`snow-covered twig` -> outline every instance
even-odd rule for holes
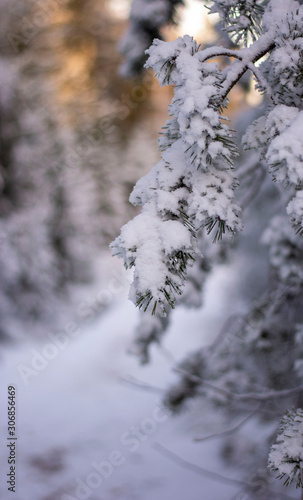
[[[222,47],[213,47],[203,50],[202,55],[203,53],[202,61],[204,62],[210,59],[214,59],[220,57],[225,57],[237,59],[239,61],[244,62],[243,67],[244,72],[249,69],[252,72],[260,86],[266,90],[268,97],[272,100],[273,104],[277,105],[278,104],[274,96],[273,92],[271,88],[259,69],[253,64],[256,62],[255,58],[258,57],[257,61],[266,54],[269,50],[274,48],[274,46],[270,46],[268,50],[262,55],[253,55],[252,59],[249,63],[242,53],[242,50],[245,50],[245,56],[247,49],[237,50],[233,50]],[[228,74],[229,66],[226,70],[226,74]]]
[[[267,96],[270,98],[274,105],[278,105],[278,103],[275,97],[271,88],[266,80],[263,76],[261,72],[253,63],[249,63],[248,65],[248,69],[253,73],[257,81],[264,90],[266,90]]]
[[[275,45],[272,40],[273,40],[271,33],[267,33],[261,36],[252,46],[247,49],[243,49],[237,53],[242,55],[240,61],[234,62],[231,66],[227,68],[227,73],[223,87],[222,91],[223,99],[228,95],[230,91],[240,79],[248,69],[251,69],[251,65],[253,64],[263,57],[269,52],[274,49]]]
[[[230,57],[242,60],[242,55],[241,57],[240,51],[235,50],[227,49],[223,47],[210,47],[208,48],[203,50],[202,53],[203,56],[202,59],[203,62],[207,61],[207,60],[219,57]]]

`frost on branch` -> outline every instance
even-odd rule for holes
[[[269,456],[268,466],[272,470],[278,473],[278,479],[284,479],[284,484],[288,485],[295,481],[297,487],[302,487],[303,447],[303,410],[299,408],[300,409],[288,411],[287,412],[281,421],[279,432],[277,438],[277,443],[272,446]]]
[[[265,28],[274,28],[274,35],[275,48],[270,54],[266,61],[261,64],[260,69],[270,87],[274,90],[276,103],[291,106],[300,106],[303,94],[303,8],[295,0],[288,0],[287,3],[283,0],[282,6],[277,5],[268,11],[265,20]],[[262,90],[262,86],[258,87]]]
[[[253,122],[248,128],[245,135],[243,137],[242,141],[244,145],[245,149],[259,149],[260,155],[263,160],[266,156],[267,150],[271,140],[286,130],[298,113],[298,111],[296,107],[281,105],[277,105],[264,116],[262,116]]]
[[[255,41],[261,33],[261,26],[262,16],[264,11],[263,4],[265,4],[265,0],[214,0],[213,4],[210,8],[210,13],[218,13],[223,23],[225,31],[230,34],[236,44],[243,41],[247,45],[249,38],[249,34]]]
[[[226,103],[220,94],[222,76],[216,64],[205,62],[205,54],[191,37],[186,36],[173,42],[164,42],[156,40],[148,51],[149,57],[146,65],[153,68],[161,85],[174,84],[174,95],[169,111],[172,118],[166,122],[163,135],[160,141],[161,159],[151,172],[137,183],[130,198],[133,204],[143,206],[141,214],[122,228],[121,235],[112,243],[113,253],[123,258],[126,267],[136,266],[131,293],[132,300],[145,310],[150,306],[154,314],[158,304],[163,315],[166,311],[165,303],[174,308],[176,297],[181,294],[188,266],[199,253],[196,244],[196,231],[205,226],[207,233],[214,232],[214,240],[219,240],[227,229],[232,234],[241,228],[240,209],[234,200],[234,190],[237,186],[237,180],[231,170],[232,159],[236,152],[231,132],[220,116],[221,107]]]
[[[298,234],[303,235],[303,173],[302,169],[303,147],[302,141],[303,113],[293,106],[278,105],[265,116],[258,119],[249,127],[243,141],[247,149],[252,148],[259,148],[261,157],[265,159],[267,163],[274,180],[280,183],[289,193],[287,202],[286,211],[289,216],[292,225]]]
[[[248,148],[261,148],[261,155],[266,161],[272,174],[274,181],[278,181],[282,186],[288,190],[288,195],[286,211],[294,228],[298,234],[303,235],[303,196],[302,189],[303,183],[302,160],[303,149],[301,134],[303,123],[303,114],[300,110],[303,92],[303,7],[293,0],[289,0],[285,3],[280,1],[276,4],[270,3],[264,18],[264,28],[273,32],[275,46],[266,61],[260,65],[260,70],[266,82],[274,91],[274,97],[275,107],[265,116],[256,121],[248,130],[244,138],[244,142]],[[257,87],[262,91],[266,90],[260,83]]]

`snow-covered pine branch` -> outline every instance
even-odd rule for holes
[[[239,183],[232,170],[233,160],[237,152],[232,133],[220,114],[227,103],[227,95],[240,78],[256,61],[273,48],[272,35],[265,33],[252,47],[233,52],[219,48],[200,50],[200,46],[188,35],[173,42],[164,42],[156,39],[148,52],[149,58],[145,66],[153,68],[161,85],[174,85],[174,95],[169,110],[171,117],[166,123],[159,147],[162,152],[161,160],[147,176],[138,182],[130,198],[133,204],[143,206],[141,214],[121,229],[121,234],[112,245],[113,254],[123,258],[126,268],[135,265],[135,273],[130,298],[146,311],[150,306],[153,314],[159,309],[161,314],[166,314],[167,306],[174,307],[177,295],[181,295],[188,266],[197,256],[196,231],[204,226],[208,233],[214,230],[214,241],[220,240],[226,230],[233,234],[242,228],[239,205],[234,201],[234,191]],[[207,61],[211,58],[225,53],[236,59],[227,69],[220,71],[217,63]]]
[[[248,129],[246,134],[243,139],[246,148],[259,148],[261,157],[265,159],[274,180],[280,183],[283,188],[287,189],[286,211],[289,216],[291,223],[298,234],[303,235],[303,180],[302,163],[303,147],[301,137],[301,132],[303,124],[303,112],[298,110],[296,106],[288,106],[281,104],[276,106],[264,116],[255,121]]]
[[[278,181],[287,190],[286,211],[295,230],[301,235],[303,234],[303,194],[302,189],[303,183],[302,160],[303,149],[301,137],[301,132],[303,121],[303,114],[300,109],[303,95],[303,80],[302,76],[303,62],[302,50],[303,46],[303,9],[295,0],[290,0],[284,8],[284,16],[280,5],[280,14],[275,14],[274,7],[270,3],[266,17],[266,26],[268,30],[274,30],[275,48],[271,52],[266,61],[261,64],[260,71],[270,88],[275,90],[275,106],[270,106],[265,116],[258,119],[248,130],[244,138],[244,142],[248,148],[259,148],[262,156],[266,161],[274,181]],[[266,91],[265,86],[258,82],[259,90]],[[269,20],[271,14],[273,19]]]
[[[224,28],[234,41],[237,44],[243,41],[247,45],[251,38],[255,41],[261,33],[261,28],[262,16],[264,12],[263,4],[267,3],[263,0],[214,0],[210,8],[210,13],[218,13],[221,19]]]
[[[282,418],[276,444],[272,445],[269,457],[268,465],[270,469],[277,473],[279,479],[284,479],[284,484],[288,485],[295,481],[297,487],[303,487],[302,476],[303,478],[303,410],[299,408],[295,410],[289,410]]]
[[[226,101],[221,95],[222,74],[216,63],[204,62],[205,54],[191,37],[186,36],[173,42],[163,42],[156,39],[148,52],[147,66],[153,68],[161,85],[174,84],[174,95],[170,109],[171,119],[167,121],[160,144],[161,160],[150,173],[138,182],[130,198],[131,203],[143,206],[141,214],[122,228],[121,234],[112,245],[114,255],[122,256],[127,267],[136,266],[131,295],[132,300],[145,310],[151,305],[154,313],[158,306],[163,315],[166,311],[166,303],[173,307],[184,284],[187,266],[197,256],[196,231],[205,226],[209,234],[215,228],[214,240],[219,240],[226,229],[233,234],[242,227],[240,217],[240,208],[234,200],[234,190],[237,186],[237,180],[231,168],[236,150],[230,129],[222,120],[220,112]]]

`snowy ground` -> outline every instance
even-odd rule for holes
[[[31,339],[13,348],[7,346],[2,355],[0,370],[1,384],[1,475],[0,500],[73,500],[77,499],[106,500],[122,499],[159,500],[228,500],[236,497],[241,488],[229,486],[213,479],[200,476],[164,457],[153,444],[159,443],[191,462],[211,470],[223,470],[216,456],[216,442],[194,443],[193,436],[206,433],[200,424],[199,407],[194,412],[172,417],[160,408],[159,395],[151,391],[139,389],[121,380],[126,377],[135,377],[157,387],[166,387],[173,378],[171,357],[182,359],[185,353],[210,340],[210,333],[219,331],[222,321],[230,312],[226,296],[230,298],[234,276],[232,268],[221,266],[208,283],[205,306],[201,311],[176,311],[169,332],[165,339],[165,350],[153,349],[151,365],[141,367],[136,359],[126,353],[138,315],[134,307],[127,299],[127,285],[124,272],[113,261],[105,260],[102,282],[95,294],[78,304],[78,315],[73,325],[65,324],[61,332],[52,337],[47,336],[41,341]],[[17,387],[17,490],[15,494],[7,491],[6,475],[9,470],[7,460],[9,453],[6,421],[7,387],[10,383]],[[101,301],[101,295],[109,305],[103,314],[96,314],[93,305],[95,296]]]

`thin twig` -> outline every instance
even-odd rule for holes
[[[159,443],[153,443],[152,447],[172,462],[181,467],[201,476],[206,477],[211,480],[225,484],[229,484],[232,486],[240,486],[244,489],[251,491],[255,485],[239,479],[230,478],[209,470],[203,468],[184,459],[175,453],[165,447]],[[274,494],[286,499],[293,500],[293,497],[289,497],[288,495],[272,490],[265,486],[266,491]]]
[[[159,394],[164,394],[166,390],[151,385],[134,377],[129,375],[129,376],[120,377],[121,381],[128,384],[141,389]]]
[[[235,58],[239,60],[242,60],[242,55],[241,57],[240,51],[236,50],[227,49],[223,47],[217,46],[219,47],[210,47],[201,51],[202,56],[201,61],[204,62],[207,60],[219,57],[230,57]]]
[[[242,394],[234,393],[224,388],[215,385],[207,381],[196,375],[194,375],[180,368],[175,368],[174,371],[183,375],[194,382],[198,382],[220,394],[232,399],[245,401],[249,400],[266,401],[269,399],[284,398],[303,391],[303,385],[298,386],[292,389],[288,389],[277,391],[271,391],[260,393],[255,393],[251,392]]]
[[[248,483],[238,479],[232,479],[212,471],[210,471],[190,462],[189,462],[173,452],[169,450],[165,447],[159,443],[153,443],[151,446],[164,456],[173,462],[185,469],[213,480],[225,484],[235,485],[242,486],[249,486]]]
[[[168,361],[175,363],[177,363],[177,359],[176,358],[170,350],[162,344],[160,345],[160,349],[165,356]]]
[[[254,200],[260,189],[266,176],[266,174],[264,170],[260,170],[259,168],[259,172],[255,179],[253,184],[252,185],[251,189],[240,203],[240,206],[244,209]]]
[[[271,88],[266,80],[263,76],[261,72],[253,63],[249,63],[248,65],[248,69],[252,72],[256,79],[259,83],[266,91],[268,96],[272,101],[274,105],[278,105],[278,103],[275,97]]]
[[[218,437],[220,437],[226,435],[231,434],[240,429],[247,421],[251,419],[254,414],[260,409],[261,403],[257,405],[257,406],[254,410],[241,421],[233,427],[229,429],[216,433],[203,437],[198,437],[194,438],[194,441],[199,442],[204,441]]]
[[[247,49],[243,49],[238,53],[242,57],[238,59],[241,59],[232,63],[232,65],[227,68],[227,73],[224,84],[222,90],[222,97],[223,101],[226,98],[230,91],[245,73],[249,68],[250,65],[256,62],[269,52],[274,49],[275,45],[272,40],[274,40],[269,32],[260,37],[256,42]]]
[[[243,316],[239,313],[234,313],[229,316],[228,317],[224,323],[219,333],[213,342],[209,347],[210,351],[215,351],[224,339],[225,338],[230,327],[234,326],[235,323],[239,320],[243,321]]]
[[[258,168],[259,162],[259,156],[258,154],[254,154],[252,155],[251,155],[247,161],[246,161],[244,166],[237,169],[237,176],[240,181],[244,180],[245,178],[246,177],[254,173],[257,168]]]

